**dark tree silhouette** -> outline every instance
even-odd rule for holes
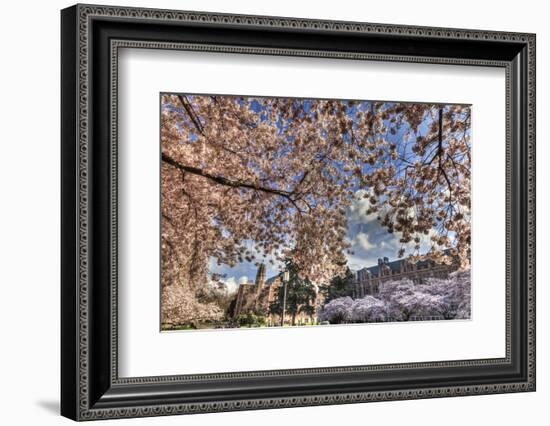
[[[308,278],[302,278],[296,265],[291,260],[285,260],[285,267],[289,274],[289,280],[286,284],[286,303],[285,316],[290,316],[292,325],[295,325],[297,315],[301,313],[312,316],[315,311],[315,304],[317,292],[315,287]],[[284,283],[279,289],[276,301],[271,304],[270,311],[273,314],[282,315],[284,298]]]

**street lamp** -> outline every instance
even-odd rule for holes
[[[283,282],[283,303],[281,319],[281,327],[285,326],[284,325],[285,314],[286,308],[287,285],[287,284],[289,280],[289,272],[290,271],[286,270],[283,273],[283,278],[282,276]]]

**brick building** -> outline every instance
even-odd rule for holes
[[[255,283],[250,282],[239,286],[236,298],[233,314],[233,318],[237,318],[239,315],[251,312],[265,317],[269,325],[276,325],[280,323],[280,315],[270,313],[270,305],[277,300],[280,291],[282,291],[283,283],[281,275],[277,275],[266,280],[266,269],[264,264],[260,264],[256,276]],[[312,316],[300,313],[296,315],[296,323],[300,324],[314,321],[316,317],[316,313]],[[285,316],[285,323],[290,322],[290,315]],[[316,302],[316,306],[320,300],[318,295]]]
[[[383,283],[390,280],[395,281],[403,279],[408,279],[412,281],[416,284],[421,284],[428,278],[447,278],[450,273],[458,269],[458,260],[449,265],[436,263],[431,260],[425,260],[414,263],[406,259],[395,260],[390,262],[388,258],[378,258],[378,264],[374,266],[365,268],[357,271],[352,298],[361,298],[367,295],[377,296]]]

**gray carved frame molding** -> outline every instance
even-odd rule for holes
[[[61,414],[76,420],[148,416],[254,409],[528,391],[535,391],[535,35],[529,34],[236,15],[84,5],[77,5],[62,11],[62,396]],[[486,66],[506,69],[506,357],[502,358],[418,363],[352,366],[195,375],[119,378],[118,373],[117,280],[117,169],[118,51],[122,48],[176,50],[332,58],[340,59]]]

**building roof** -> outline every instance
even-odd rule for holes
[[[391,270],[395,272],[399,272],[401,269],[401,263],[404,259],[401,259],[390,262],[384,265],[391,267],[390,268]],[[379,275],[379,271],[380,271],[379,265],[378,265],[370,267],[363,268],[359,271],[367,271],[372,275]]]
[[[399,259],[384,264],[390,268],[393,272],[401,272],[401,266],[402,262],[406,261],[406,259]],[[379,275],[379,265],[374,265],[376,266],[366,267],[361,269],[357,272],[368,271],[372,275]],[[426,260],[421,260],[415,263],[418,266],[422,266],[428,264],[433,261],[428,259]],[[447,255],[451,253],[449,249],[446,249],[442,252]]]
[[[274,283],[280,276],[280,274],[279,274],[277,275],[276,275],[270,278],[265,281],[265,284],[270,285]]]

